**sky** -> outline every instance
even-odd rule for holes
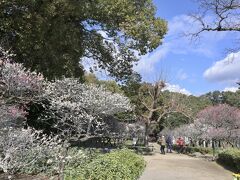
[[[200,95],[214,90],[227,91],[235,91],[237,88],[236,81],[238,81],[240,76],[240,51],[233,54],[226,50],[235,46],[234,41],[238,34],[230,32],[209,32],[203,33],[198,41],[192,41],[187,37],[182,36],[183,32],[191,32],[199,26],[192,23],[189,18],[188,14],[197,10],[197,5],[191,0],[152,0],[157,8],[156,16],[160,17],[168,21],[168,33],[165,37],[162,45],[152,52],[141,57],[138,65],[133,68],[141,74],[144,81],[153,82],[163,72],[164,75],[169,84],[168,89],[172,91],[175,91],[187,94]]]

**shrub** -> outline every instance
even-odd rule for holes
[[[54,166],[55,168],[59,165],[57,164],[58,160],[58,155],[62,150],[60,144],[60,139],[57,138],[57,136],[53,137],[48,137],[44,135],[41,131],[33,130],[35,129],[13,129],[6,132],[5,136],[1,136],[0,139],[1,156],[0,157],[0,169],[7,173],[12,174],[19,172],[24,173],[32,174],[36,174],[47,171],[54,168],[49,168],[49,166],[53,167],[53,164],[46,163],[50,159],[55,162]]]
[[[212,153],[212,149],[211,148],[197,147],[186,147],[185,153],[186,152],[187,153],[191,153],[198,152],[202,154],[208,154]]]
[[[188,154],[192,154],[193,153],[198,152],[202,154],[210,154],[212,153],[212,149],[211,148],[197,147],[186,146],[185,148],[184,146],[184,153]],[[173,148],[175,150],[177,150],[178,146],[177,148],[177,145],[174,145]]]
[[[240,171],[240,150],[238,149],[228,149],[223,151],[218,154],[218,162],[227,167],[230,168],[235,171],[239,173]]]
[[[145,165],[144,159],[140,156],[129,150],[118,150],[120,151],[115,151],[110,153],[101,155],[89,163],[70,170],[66,170],[65,180],[69,180],[73,179],[78,180],[84,180],[88,179],[95,180],[101,179],[108,180],[115,180],[120,179],[118,180],[125,179],[132,180],[136,179],[140,176],[144,169]]]

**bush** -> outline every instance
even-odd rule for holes
[[[208,154],[212,153],[212,149],[211,148],[197,147],[186,147],[185,150],[186,153],[191,153],[198,152],[202,154]]]
[[[184,149],[184,151],[183,152],[187,154],[191,154],[197,152],[201,153],[202,154],[212,154],[212,148],[196,147],[189,146],[185,146]],[[177,148],[177,145],[174,145],[173,148],[173,150],[177,150],[178,146]]]
[[[239,173],[240,171],[240,150],[238,149],[228,149],[223,151],[218,154],[218,162],[227,167]]]
[[[57,156],[57,152],[46,152],[42,159],[39,158],[36,162],[35,162],[24,167],[20,170],[21,173],[28,174],[41,174],[49,176],[52,176],[58,174],[60,160],[56,159],[58,157],[54,157],[53,153]],[[81,164],[90,162],[91,159],[97,156],[97,152],[92,152],[91,156],[88,151],[86,151],[83,149],[76,148],[74,147],[75,148],[70,148],[67,152],[65,159],[64,157],[65,166],[68,167],[72,167],[72,168],[80,166]],[[24,158],[30,160],[34,159],[34,158],[30,153],[29,156]]]
[[[42,134],[42,132],[33,129],[27,128],[29,129],[13,129],[6,131],[5,135],[0,137],[0,147],[2,150],[0,158],[0,169],[4,171],[5,173],[14,174],[19,172],[24,173],[33,174],[37,174],[50,169],[47,163],[48,159],[57,159],[57,153],[61,151],[61,147],[59,143],[59,139],[56,137],[48,137]]]
[[[129,150],[119,150],[110,153],[101,155],[89,163],[82,166],[80,166],[74,169],[69,168],[69,169],[65,171],[65,179],[68,180],[74,179],[77,180],[84,180],[88,179],[95,180],[103,179],[106,180],[118,180],[125,179],[132,180],[136,179],[140,176],[144,169],[145,168],[145,164],[144,159],[140,156]]]

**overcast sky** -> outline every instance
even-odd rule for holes
[[[237,45],[234,42],[236,36],[240,36],[240,34],[227,32],[216,33],[210,32],[202,34],[201,39],[198,41],[191,42],[188,37],[183,37],[181,33],[188,31],[195,31],[198,25],[194,24],[188,16],[189,13],[195,11],[197,7],[192,0],[154,0],[154,2],[157,7],[157,16],[167,19],[169,31],[164,40],[163,45],[159,46],[156,50],[142,57],[139,63],[135,68],[142,76],[144,81],[154,81],[161,71],[164,71],[169,81],[169,89],[182,92],[182,93],[198,95],[211,91],[218,90],[235,90],[237,86],[235,82],[239,80],[240,74],[240,52],[233,54],[228,54],[227,49],[232,48]]]

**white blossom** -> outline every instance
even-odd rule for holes
[[[90,85],[82,84],[76,79],[69,78],[66,78],[47,84],[44,94],[44,98],[48,99],[51,105],[50,109],[53,113],[53,116],[58,119],[58,123],[54,126],[62,130],[62,127],[68,127],[67,133],[73,134],[84,135],[82,134],[89,135],[91,131],[96,131],[99,129],[104,128],[104,122],[100,120],[102,115],[113,115],[120,112],[124,112],[131,111],[131,107],[130,103],[128,99],[122,95],[115,93],[110,92],[101,86]]]

